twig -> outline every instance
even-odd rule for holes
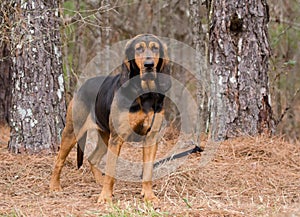
[[[271,17],[270,20],[271,21],[277,23],[283,23],[288,25],[296,29],[300,29],[300,23],[297,23],[289,20],[285,20],[278,18]]]

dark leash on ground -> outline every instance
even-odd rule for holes
[[[204,150],[200,147],[196,145],[195,146],[194,148],[193,148],[180,153],[172,155],[166,158],[160,160],[155,163],[153,167],[156,168],[160,165],[161,165],[169,161],[175,160],[176,159],[181,158],[194,153],[199,153],[203,151]]]
[[[199,153],[204,151],[200,146],[194,145],[196,146],[192,148],[185,151],[181,152],[177,154],[175,154],[160,160],[155,163],[154,164],[153,168],[155,169],[156,168],[160,165],[161,165],[170,161],[184,157],[194,153]],[[141,180],[143,176],[143,171],[142,174],[140,176]]]

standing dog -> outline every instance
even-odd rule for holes
[[[55,191],[61,190],[60,181],[60,177],[61,171],[67,156],[76,143],[78,143],[77,154],[78,168],[82,165],[84,151],[86,142],[90,142],[94,148],[89,155],[88,159],[91,165],[91,168],[97,182],[102,182],[103,186],[98,202],[112,201],[112,197],[117,158],[119,155],[122,144],[132,138],[132,135],[138,136],[144,142],[143,147],[143,170],[142,193],[145,201],[157,202],[158,198],[153,194],[152,185],[153,164],[157,149],[157,134],[160,130],[164,115],[164,93],[171,87],[171,81],[169,78],[169,73],[168,58],[166,46],[162,43],[158,37],[150,34],[143,34],[135,37],[126,44],[125,51],[125,59],[118,74],[114,76],[91,78],[84,83],[75,95],[68,107],[66,121],[66,125],[63,131],[61,145],[51,178],[50,185],[50,190]],[[102,174],[96,166],[107,152],[107,157],[104,180],[102,180]]]

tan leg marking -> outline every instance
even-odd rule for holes
[[[158,138],[157,137],[161,127],[164,115],[163,116],[163,111],[155,114],[155,118],[152,126],[150,131],[147,135],[145,141],[145,143],[143,149],[143,177],[142,190],[141,194],[144,196],[144,200],[148,202],[154,202],[154,203],[159,201],[157,197],[155,195],[152,189],[153,164],[154,164],[157,148],[157,142]]]
[[[114,133],[112,133],[109,140],[108,145],[107,159],[105,171],[105,176],[104,178],[102,191],[98,199],[98,203],[109,202],[113,201],[112,200],[113,191],[113,187],[115,179],[115,175],[116,169],[117,159],[120,153],[120,150],[123,143],[123,139],[121,139],[118,135],[114,135]]]
[[[102,172],[94,165],[90,162],[89,161],[91,169],[91,170],[93,174],[97,184],[101,184],[103,183],[103,179]]]

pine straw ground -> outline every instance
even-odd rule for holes
[[[141,184],[121,181],[116,181],[114,201],[114,205],[98,205],[96,201],[101,189],[95,182],[86,162],[82,169],[77,170],[74,150],[68,159],[62,175],[62,186],[64,190],[58,193],[50,193],[47,189],[55,155],[43,156],[17,155],[8,153],[7,148],[8,132],[7,128],[0,127],[0,156],[1,160],[0,169],[1,173],[0,184],[0,216],[300,216],[300,144],[291,144],[284,141],[280,138],[251,137],[241,138],[224,142],[218,148],[212,160],[206,163],[200,159],[212,153],[213,148],[207,147],[202,154],[194,154],[176,171],[161,179],[155,181],[154,189],[160,199],[160,203],[157,207],[145,206],[140,195]]]

